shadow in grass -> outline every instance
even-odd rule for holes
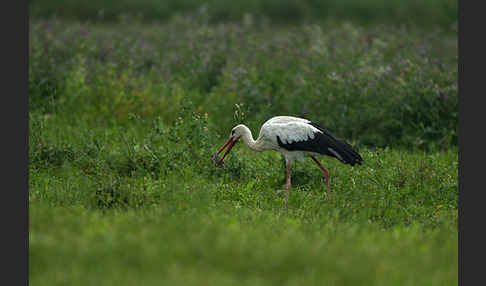
[[[125,189],[121,188],[119,182],[116,182],[107,186],[98,188],[95,193],[95,206],[100,209],[125,208],[129,206],[129,192]]]

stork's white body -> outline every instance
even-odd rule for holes
[[[306,119],[289,116],[277,116],[270,119],[263,124],[260,130],[257,140],[254,140],[251,132],[249,128],[241,124],[234,127],[230,137],[215,156],[215,160],[219,161],[217,156],[226,146],[230,146],[218,163],[221,166],[224,159],[236,142],[240,139],[251,149],[258,152],[269,150],[274,150],[282,153],[286,160],[287,169],[286,206],[288,201],[288,193],[290,186],[290,167],[293,161],[297,160],[301,161],[308,157],[312,158],[322,171],[326,179],[327,191],[328,197],[330,197],[329,178],[329,173],[319,162],[315,157],[325,155],[333,157],[346,164],[361,164],[362,158],[350,145],[334,136],[327,130],[317,124]]]
[[[316,133],[323,133],[313,126],[308,124],[310,121],[306,119],[288,116],[277,116],[270,119],[263,124],[256,142],[262,142],[261,145],[263,150],[273,150],[281,152],[288,161],[293,161],[297,160],[302,161],[309,156],[317,156],[322,155],[316,152],[296,150],[290,151],[278,145],[277,135],[283,143],[290,144],[297,142],[301,142],[305,141],[309,138],[314,139]]]

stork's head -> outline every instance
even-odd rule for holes
[[[218,152],[214,154],[213,159],[215,163],[219,166],[224,166],[223,161],[224,159],[229,153],[235,144],[241,137],[246,130],[247,129],[245,125],[240,124],[240,125],[235,126],[232,130],[228,140],[225,142]],[[221,159],[218,158],[218,155],[227,147],[228,147],[226,151]]]

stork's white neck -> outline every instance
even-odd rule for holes
[[[241,136],[241,139],[251,150],[256,151],[258,152],[263,151],[262,147],[257,138],[256,142],[253,138],[251,130],[247,127],[248,126],[243,125],[244,129],[244,131]]]

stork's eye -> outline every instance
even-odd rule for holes
[[[236,130],[232,130],[232,133],[230,134],[234,135],[235,131]]]

